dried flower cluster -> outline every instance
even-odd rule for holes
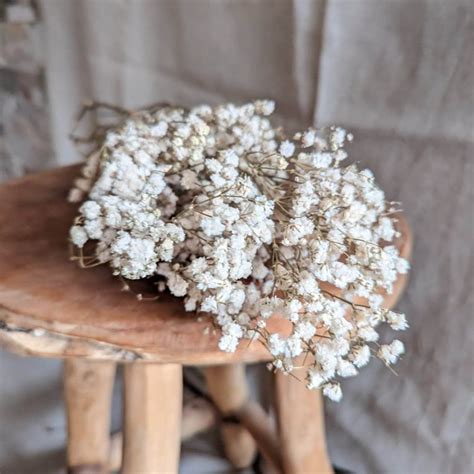
[[[167,106],[131,115],[117,127],[108,132],[99,150],[90,155],[77,186],[71,193],[72,201],[85,200],[70,234],[72,242],[81,250],[89,240],[96,242],[94,253],[88,262],[109,264],[116,275],[129,279],[140,279],[160,275],[159,291],[167,289],[176,296],[183,297],[186,311],[210,313],[222,331],[219,348],[232,353],[243,338],[260,339],[273,356],[272,369],[288,372],[303,364],[307,367],[307,383],[310,388],[322,388],[324,394],[335,401],[343,396],[337,377],[351,377],[375,355],[388,365],[395,363],[405,349],[398,339],[387,345],[378,345],[377,325],[387,323],[396,331],[408,327],[404,315],[384,309],[380,289],[390,293],[398,274],[408,272],[408,263],[390,243],[396,235],[392,214],[397,211],[389,206],[369,170],[359,171],[354,165],[340,166],[347,156],[343,143],[353,137],[340,128],[309,129],[289,137],[268,120],[275,106],[272,101],[257,101],[246,105],[199,106],[189,111]],[[287,320],[290,329],[286,335],[269,332],[266,321],[275,314]]]

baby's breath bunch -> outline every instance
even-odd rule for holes
[[[288,137],[267,118],[275,109],[272,101],[257,101],[243,106],[228,104],[215,107],[201,106],[188,111],[178,107],[164,106],[128,115],[120,125],[109,130],[99,148],[89,156],[78,184],[71,192],[71,201],[84,201],[69,235],[86,265],[108,263],[116,275],[132,280],[159,277],[158,291],[168,290],[177,297],[183,297],[186,311],[210,313],[221,330],[220,349],[233,353],[243,338],[260,339],[273,356],[272,369],[290,373],[296,367],[305,366],[308,388],[320,388],[331,399],[340,400],[342,393],[336,378],[352,376],[375,355],[388,365],[395,363],[405,349],[398,339],[387,345],[379,345],[377,327],[385,322],[395,330],[407,329],[406,316],[384,309],[382,291],[390,294],[398,274],[408,272],[408,263],[391,243],[397,235],[393,214],[397,211],[386,203],[383,192],[377,187],[369,170],[359,171],[355,165],[341,166],[347,155],[343,144],[353,137],[340,128],[309,129]],[[286,334],[271,332],[266,322],[275,314],[288,321]],[[84,256],[87,241],[95,243],[93,256]]]

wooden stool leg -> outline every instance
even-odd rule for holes
[[[248,399],[248,392],[245,371],[245,366],[241,364],[234,364],[230,365],[225,365],[209,367],[203,369],[205,376],[209,393],[219,410],[224,416],[238,411]],[[256,452],[256,445],[254,440],[246,428],[239,424],[230,422],[224,422],[221,429],[225,452],[227,457],[234,467],[239,468],[244,468],[249,466],[255,458]]]
[[[275,375],[275,405],[280,437],[280,447],[284,472],[290,474],[305,474],[310,473],[325,474],[334,473],[326,450],[326,444],[324,424],[324,412],[321,391],[312,391],[306,388],[305,383],[278,371]]]
[[[182,366],[177,364],[130,363],[125,365],[124,374],[124,440],[122,474],[138,474],[177,473],[179,464],[182,402]]]
[[[92,472],[102,473],[107,471],[109,448],[111,400],[116,367],[114,362],[91,361],[83,359],[67,359],[64,363],[64,391],[67,419],[68,438],[67,445],[67,461],[69,473]]]

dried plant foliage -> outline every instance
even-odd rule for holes
[[[90,136],[76,141],[96,144],[70,194],[71,201],[84,201],[70,233],[76,257],[84,267],[107,263],[115,274],[127,280],[156,278],[157,292],[168,290],[183,301],[186,311],[210,313],[222,333],[218,347],[232,353],[242,339],[261,339],[274,358],[271,368],[289,373],[298,365],[306,366],[308,388],[321,388],[327,397],[338,401],[342,395],[338,377],[355,376],[374,354],[390,366],[405,351],[401,341],[379,346],[377,327],[383,322],[400,331],[407,327],[405,316],[384,308],[380,290],[390,293],[399,273],[407,273],[409,266],[391,243],[396,236],[394,203],[387,203],[371,172],[342,164],[347,157],[344,144],[353,137],[341,128],[310,129],[290,135],[269,121],[275,103],[263,100],[243,105],[200,106],[190,110],[161,104],[134,113],[115,106],[116,122],[95,128]],[[288,334],[272,333],[266,323],[275,313],[288,320]],[[105,104],[89,104],[88,111]]]

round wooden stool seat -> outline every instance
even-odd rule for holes
[[[67,202],[67,194],[79,172],[78,166],[70,166],[16,180],[0,187],[0,318],[11,330],[3,333],[6,338],[20,350],[36,355],[60,357],[77,356],[123,360],[145,359],[151,361],[192,365],[263,361],[269,358],[267,351],[259,342],[244,344],[233,354],[224,353],[217,348],[218,335],[203,333],[210,323],[206,317],[198,321],[194,314],[184,311],[182,300],[165,295],[154,301],[138,301],[132,294],[121,290],[121,281],[111,275],[111,270],[105,265],[88,269],[81,268],[69,259],[68,234],[78,207]],[[41,344],[35,344],[35,334],[40,336]]]
[[[241,345],[237,351],[231,354],[220,351],[217,346],[218,336],[204,333],[210,322],[205,316],[198,321],[194,314],[184,311],[182,300],[165,295],[154,301],[139,301],[128,292],[122,292],[119,280],[111,275],[111,270],[105,265],[85,270],[69,259],[68,233],[78,207],[67,202],[67,195],[74,179],[79,173],[79,166],[70,166],[16,180],[0,187],[0,320],[10,331],[1,331],[3,339],[16,349],[35,355],[56,357],[81,356],[100,359],[133,360],[143,359],[151,361],[195,365],[264,361],[270,359],[267,351],[259,341]],[[405,221],[401,221],[403,236],[397,243],[406,257],[409,253],[411,241]],[[391,306],[402,290],[405,278],[400,278],[387,306]],[[272,324],[275,329],[286,324],[274,317]],[[35,337],[41,344],[35,344]]]
[[[65,358],[64,385],[68,432],[67,460],[69,473],[106,473],[113,465],[122,467],[122,474],[178,472],[180,439],[187,431],[182,423],[182,365],[205,365],[204,372],[210,397],[223,417],[222,434],[227,457],[237,469],[248,466],[255,456],[255,439],[263,455],[281,472],[288,474],[314,472],[328,474],[333,471],[326,450],[322,404],[319,391],[309,391],[298,379],[277,373],[275,377],[274,394],[278,433],[262,408],[250,401],[246,384],[244,363],[270,360],[267,350],[260,342],[244,343],[232,355],[218,350],[218,334],[204,334],[211,321],[185,312],[182,300],[164,295],[157,300],[140,301],[128,292],[122,291],[122,285],[106,265],[84,269],[70,259],[68,240],[69,229],[77,213],[77,206],[67,202],[68,191],[79,172],[79,166],[71,166],[19,179],[0,186],[0,343],[15,352],[45,357]],[[132,362],[125,365],[124,382],[123,458],[118,462],[111,462],[109,437],[111,396],[117,362]],[[405,220],[399,219],[400,236],[395,244],[406,259],[410,256],[412,242],[410,232]],[[398,278],[392,295],[384,295],[386,307],[393,307],[405,286],[405,275]],[[274,316],[270,321],[272,331],[285,331],[289,323]]]

